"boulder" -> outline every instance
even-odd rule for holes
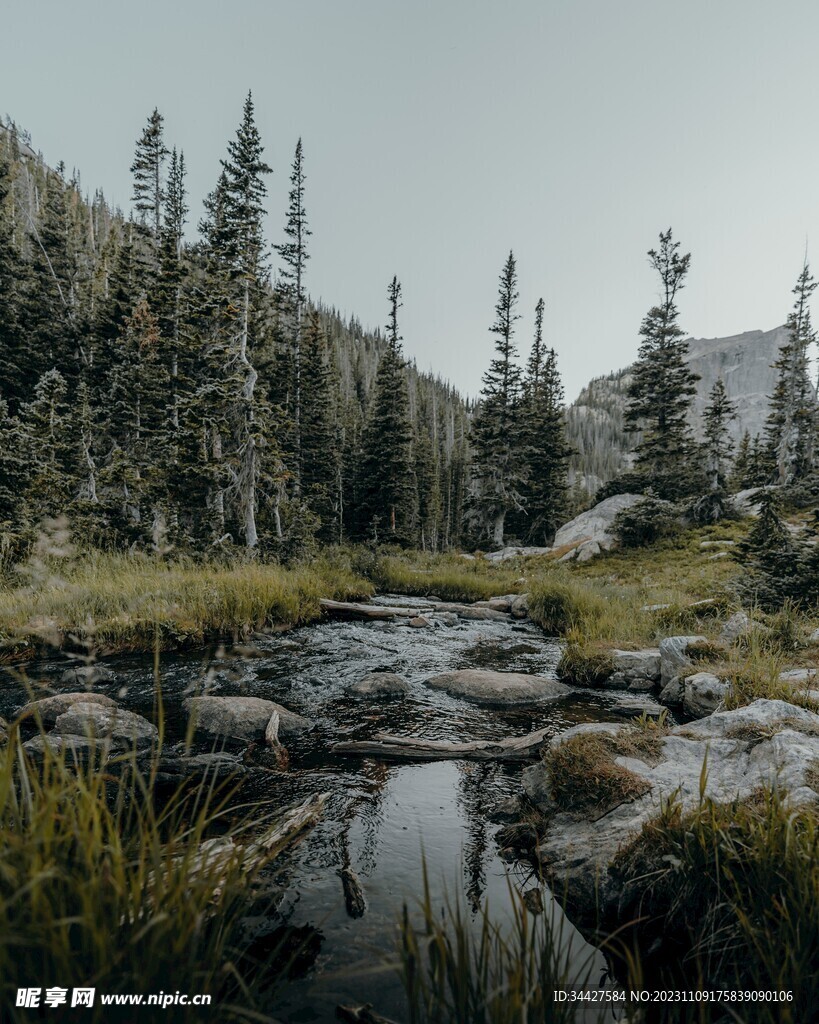
[[[537,854],[555,892],[565,892],[580,922],[597,920],[596,914],[616,913],[623,891],[611,868],[615,856],[639,835],[644,825],[660,813],[664,801],[675,797],[686,811],[697,807],[704,778],[705,796],[719,803],[752,798],[761,786],[775,785],[792,806],[819,802],[816,773],[810,767],[819,757],[819,715],[785,702],[760,699],[746,707],[713,714],[699,721],[675,727],[661,740],[661,758],[653,767],[635,758],[617,757],[616,762],[644,779],[650,788],[646,794],[616,807],[601,817],[596,810],[587,812],[565,811],[546,804],[548,816]],[[524,792],[549,795],[545,766],[539,765],[523,774]],[[707,775],[702,774],[707,756]]]
[[[528,618],[529,606],[529,595],[525,593],[516,596],[512,602],[510,608],[510,612],[513,618],[520,619]]]
[[[683,685],[683,709],[689,715],[695,718],[702,718],[713,713],[721,706],[731,690],[731,684],[708,672],[700,672],[685,678]]]
[[[236,755],[223,751],[214,751],[198,754],[163,755],[153,767],[149,762],[145,767],[146,775],[153,768],[155,772],[154,776],[156,783],[177,785],[185,781],[199,781],[203,779],[220,781],[228,778],[246,775],[247,769]]]
[[[613,532],[613,523],[619,513],[643,501],[645,496],[630,494],[619,494],[604,500],[591,509],[584,512],[560,528],[554,537],[554,548],[558,549],[569,546],[577,547],[585,542],[593,542],[598,545],[600,550],[609,550],[616,544],[617,539]]]
[[[782,671],[779,676],[779,681],[787,686],[795,693],[804,695],[815,688],[819,682],[816,669],[808,668],[800,668]]]
[[[690,668],[692,664],[687,655],[687,650],[690,644],[706,642],[707,638],[701,635],[695,636],[676,636],[665,638],[659,644],[660,660],[660,681],[663,688],[676,676],[684,674],[686,669]]]
[[[150,745],[158,740],[158,730],[154,725],[138,714],[117,707],[91,702],[76,702],[57,717],[54,724],[54,733],[59,736],[77,736],[110,741],[113,747],[118,748],[136,747]]]
[[[603,549],[598,541],[590,540],[580,544],[576,550],[576,561],[580,563],[585,563],[601,553]]]
[[[366,675],[357,682],[346,687],[346,693],[357,696],[378,697],[382,696],[389,697],[401,696],[409,692],[410,686],[403,678],[392,672],[373,672]]]
[[[459,617],[465,620],[490,621],[508,621],[509,617],[508,613],[501,612],[490,608],[470,606],[465,606],[463,610],[459,612]]]
[[[753,627],[750,617],[744,611],[738,611],[729,617],[723,626],[719,636],[720,640],[725,643],[733,643],[740,638],[749,634]]]
[[[766,491],[779,489],[772,485],[769,486],[755,487],[742,490],[734,495],[729,499],[737,512],[743,515],[750,515],[754,516],[758,515],[761,495]]]
[[[70,735],[65,736],[49,733],[36,735],[23,744],[23,748],[33,760],[42,761],[45,757],[47,751],[56,756],[64,756],[66,763],[86,764],[93,754],[102,765],[111,753],[113,745],[110,739],[96,739],[88,736]]]
[[[682,705],[684,694],[684,686],[682,677],[676,676],[663,687],[657,698],[659,702],[668,707],[678,707]]]
[[[485,554],[484,558],[491,562],[502,562],[513,558],[522,557],[529,557],[547,554],[553,549],[547,547],[529,546],[527,547],[507,547],[501,550]]]
[[[424,682],[430,688],[439,690],[483,704],[516,704],[558,699],[573,691],[570,687],[557,681],[534,675],[469,669],[449,672],[434,676]]]
[[[435,613],[436,619],[446,626],[455,626],[458,622],[458,616],[454,613],[444,611],[446,612]]]
[[[432,624],[430,620],[424,616],[418,615],[420,616],[415,616],[409,619],[408,626],[415,628],[426,628],[431,627]]]
[[[38,699],[25,704],[18,712],[21,717],[38,715],[44,725],[53,726],[57,718],[77,703],[89,703],[112,708],[117,706],[113,699],[105,695],[89,692],[70,692]]]
[[[64,671],[59,679],[61,683],[67,685],[91,687],[100,683],[112,683],[115,679],[114,674],[105,666],[98,664],[74,666]]]
[[[615,650],[611,652],[614,671],[622,674],[629,682],[639,679],[655,682],[659,681],[661,672],[661,657],[659,648],[649,648],[636,651],[629,651]]]
[[[280,719],[279,732],[281,736],[297,735],[312,728],[309,720],[271,701],[262,698],[243,696],[198,696],[185,700],[185,706],[197,732],[208,736],[247,741],[262,739],[273,712],[278,712]]]

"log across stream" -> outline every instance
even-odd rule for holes
[[[278,891],[276,916],[262,915],[247,922],[253,935],[284,925],[315,931],[309,964],[266,1008],[276,1020],[333,1022],[337,1004],[359,1006],[368,1002],[384,1017],[405,1021],[401,989],[393,970],[374,974],[371,968],[393,947],[396,923],[405,900],[412,908],[422,891],[422,869],[425,858],[434,901],[459,895],[472,910],[488,898],[496,916],[503,918],[509,907],[508,880],[523,890],[535,884],[523,868],[501,861],[490,816],[494,806],[519,790],[521,769],[539,741],[578,723],[638,716],[651,700],[640,695],[574,690],[557,700],[506,708],[478,705],[424,685],[428,677],[451,670],[480,668],[553,677],[560,646],[533,625],[501,616],[486,619],[440,615],[426,601],[381,598],[370,614],[336,617],[285,634],[253,639],[254,651],[188,653],[164,657],[161,667],[169,743],[182,739],[186,730],[183,700],[193,693],[265,697],[312,720],[311,732],[284,740],[288,759],[277,762],[277,737],[262,738],[248,757],[242,800],[262,799],[276,806],[301,802],[319,793],[328,793],[322,818],[277,860],[272,883]],[[94,688],[149,718],[154,706],[153,664],[149,656],[107,660],[115,679]],[[394,672],[408,681],[409,691],[399,698],[353,697],[345,688],[376,669]],[[580,970],[602,971],[604,961],[566,922],[562,928],[568,961]],[[58,680],[67,663],[62,659],[26,668],[31,683],[47,693],[67,689]],[[18,678],[4,670],[0,714],[9,718],[25,698]],[[422,613],[432,625],[413,629],[406,614],[390,613],[393,608]],[[562,914],[545,892],[546,912],[560,922]]]

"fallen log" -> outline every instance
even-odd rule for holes
[[[372,605],[353,602],[340,602],[328,599],[321,599],[320,604],[322,611],[329,615],[348,618],[360,618],[372,620],[391,620],[395,618],[412,618],[422,613],[432,611],[431,607],[408,608],[387,606]]]
[[[289,765],[289,756],[287,750],[282,744],[279,738],[280,720],[280,716],[278,712],[274,710],[271,715],[270,719],[266,728],[264,738],[265,744],[275,755],[278,767],[282,770],[286,770]]]
[[[484,740],[461,742],[453,742],[400,736],[384,733],[376,733],[371,740],[353,741],[340,741],[331,747],[333,753],[401,760],[456,760],[460,759],[479,760],[526,760],[534,758],[550,737],[552,729],[546,728],[518,737],[510,737],[495,741]]]
[[[359,918],[363,916],[366,910],[366,902],[361,884],[356,874],[348,864],[338,871],[341,880],[347,914],[352,918]]]

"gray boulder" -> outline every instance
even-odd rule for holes
[[[684,686],[682,677],[676,676],[663,687],[657,699],[660,703],[668,707],[678,707],[682,705],[684,696]]]
[[[115,680],[115,676],[106,666],[98,664],[73,666],[62,673],[59,681],[63,684],[90,687],[102,683],[110,683]]]
[[[508,613],[502,612],[486,607],[465,606],[463,610],[458,613],[461,619],[467,620],[488,621],[508,621],[509,617]]]
[[[185,700],[185,705],[196,732],[207,736],[248,741],[262,739],[273,712],[277,712],[280,716],[279,735],[283,737],[300,734],[312,728],[310,721],[272,701],[261,698],[242,696],[198,696]]]
[[[430,620],[424,616],[421,615],[415,616],[409,619],[408,625],[413,628],[428,628],[432,626],[432,624]]]
[[[520,619],[524,619],[528,617],[529,609],[529,595],[525,593],[516,596],[513,601],[510,607],[510,611],[513,618]]]
[[[525,546],[523,547],[507,547],[501,550],[485,554],[484,557],[487,561],[494,562],[502,562],[519,557],[529,557],[542,555],[550,552],[551,548],[547,547],[531,546]],[[462,555],[462,557],[468,558],[473,556]]]
[[[569,545],[578,546],[589,541],[597,544],[601,550],[609,550],[616,544],[617,539],[613,532],[613,524],[616,517],[621,511],[630,508],[644,500],[644,496],[631,494],[623,494],[613,496],[599,503],[593,508],[582,513],[559,529],[554,538],[554,548],[561,548]]]
[[[725,623],[720,633],[720,640],[725,643],[733,643],[737,640],[747,635],[751,632],[753,625],[749,616],[744,611],[738,611],[729,617]]]
[[[659,648],[649,648],[636,651],[629,651],[615,650],[611,652],[614,671],[622,674],[629,683],[636,680],[646,680],[653,683],[659,681],[661,672],[661,657]]]
[[[62,736],[50,733],[36,735],[22,745],[29,757],[36,761],[44,760],[47,752],[58,757],[64,756],[67,764],[86,764],[93,756],[102,764],[107,760],[113,749],[113,742],[109,739],[96,739],[89,736],[69,735]]]
[[[389,697],[402,696],[408,692],[410,688],[406,680],[392,672],[371,672],[358,681],[346,687],[346,692],[352,695],[359,696],[375,697],[382,696]]]
[[[686,654],[690,644],[706,642],[707,638],[701,635],[695,636],[676,636],[665,638],[659,644],[660,660],[660,681],[663,688],[676,676],[685,674],[685,670],[691,667],[692,663]]]
[[[617,912],[623,889],[611,870],[614,856],[638,836],[645,824],[659,814],[664,801],[675,797],[685,812],[698,806],[706,756],[705,796],[719,803],[751,799],[761,786],[775,785],[792,806],[819,803],[816,775],[810,769],[819,757],[819,715],[781,701],[757,700],[751,705],[731,711],[718,712],[696,722],[674,728],[663,738],[660,762],[651,766],[634,758],[618,757],[616,763],[640,776],[651,787],[645,795],[611,809],[607,814],[556,811],[550,815],[537,853],[555,892],[565,892],[579,919],[593,921],[597,913]],[[540,792],[548,788],[548,781],[531,774],[523,781],[527,792]]]
[[[534,675],[478,670],[459,670],[434,676],[424,682],[428,687],[483,704],[516,704],[558,699],[573,691],[570,687],[557,681]]]
[[[458,624],[458,617],[455,613],[443,611],[445,612],[435,613],[435,618],[443,624],[450,627]]]
[[[178,784],[185,781],[200,781],[204,779],[220,781],[229,778],[245,775],[248,771],[238,756],[224,751],[214,751],[198,754],[163,755],[154,766],[149,761],[145,766],[146,775],[153,767],[155,781],[162,784]]]
[[[114,748],[140,747],[150,745],[158,740],[158,730],[154,725],[138,714],[117,707],[91,702],[77,702],[57,717],[54,724],[54,733],[59,736],[77,736],[110,742]]]
[[[695,718],[703,718],[715,712],[723,703],[725,699],[731,691],[731,684],[708,672],[700,672],[685,678],[683,686],[683,707],[685,712]]]
[[[76,704],[81,703],[95,704],[106,707],[113,708],[117,706],[113,699],[104,695],[91,692],[71,692],[38,699],[25,704],[18,712],[21,717],[38,715],[44,725],[53,726],[57,718]]]

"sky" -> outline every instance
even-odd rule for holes
[[[531,343],[535,304],[544,297],[546,342],[556,349],[569,400],[590,378],[628,365],[637,355],[640,321],[658,294],[646,254],[668,226],[692,257],[688,285],[679,298],[681,327],[693,337],[718,337],[783,324],[806,249],[819,264],[819,4],[811,0],[389,0],[111,0],[4,0],[0,109],[27,130],[48,163],[79,168],[84,189],[102,188],[111,202],[129,208],[134,143],[154,106],[164,115],[167,142],[184,150],[189,172],[191,235],[251,89],[271,175],[267,203],[269,240],[282,241],[292,151],[300,135],[304,144],[311,251],[307,282],[311,295],[374,328],[387,320],[387,285],[395,273],[404,286],[401,328],[406,354],[474,396],[492,354],[491,327],[500,271],[510,248],[518,261],[520,301],[517,341],[523,359]]]

